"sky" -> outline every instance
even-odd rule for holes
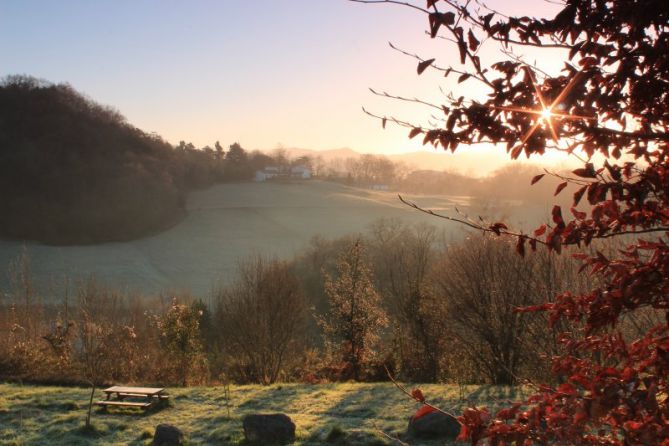
[[[155,132],[174,144],[183,139],[199,146],[240,142],[246,149],[269,149],[281,146],[321,150],[348,147],[361,152],[392,154],[423,149],[419,141],[408,140],[406,130],[392,127],[382,130],[379,122],[362,113],[362,106],[376,113],[395,116],[414,122],[424,122],[430,112],[426,109],[374,96],[367,88],[437,101],[442,93],[458,87],[455,82],[435,73],[416,74],[416,61],[390,49],[388,41],[412,52],[436,58],[441,65],[458,64],[456,50],[442,41],[432,41],[424,33],[427,21],[423,15],[397,5],[369,5],[340,0],[109,0],[105,1],[75,0],[43,1],[29,0],[0,0],[0,75],[27,74],[53,82],[66,82],[100,103],[116,108],[134,125],[148,132]],[[491,0],[489,4],[505,12],[550,17],[557,9],[556,4],[518,0]],[[468,94],[474,87],[467,82]]]

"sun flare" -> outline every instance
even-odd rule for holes
[[[544,121],[548,122],[551,118],[553,116],[552,112],[550,108],[544,108],[541,112],[541,116]]]

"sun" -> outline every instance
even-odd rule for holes
[[[534,133],[539,127],[548,128],[555,143],[559,142],[559,136],[554,125],[554,121],[569,120],[596,120],[595,116],[583,116],[569,113],[553,112],[554,107],[562,111],[563,101],[570,91],[581,77],[583,72],[576,73],[553,101],[549,103],[543,95],[541,90],[537,84],[534,75],[529,67],[525,67],[535,92],[538,103],[536,108],[528,108],[508,106],[499,106],[493,105],[492,108],[503,111],[530,114],[537,116],[534,123],[525,133],[522,137],[520,143],[521,146],[525,145]]]
[[[553,115],[553,114],[550,108],[544,108],[541,112],[541,117],[544,121],[549,122]]]

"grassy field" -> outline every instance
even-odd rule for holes
[[[316,180],[307,182],[281,183],[225,183],[190,195],[188,199],[188,216],[177,225],[162,233],[134,241],[86,246],[51,246],[0,240],[0,289],[7,287],[6,266],[25,249],[31,258],[36,285],[44,291],[56,286],[67,276],[71,278],[93,275],[118,289],[157,294],[161,290],[191,290],[196,296],[205,297],[217,281],[225,281],[234,276],[239,260],[254,254],[275,255],[281,258],[289,257],[305,247],[313,236],[320,235],[328,238],[367,231],[370,224],[380,218],[399,218],[408,223],[428,222],[461,234],[461,227],[444,225],[442,221],[410,209],[400,203],[395,193],[361,189]],[[467,198],[422,196],[418,198],[420,203],[433,209],[450,210],[455,206],[467,209]]]
[[[405,433],[408,419],[419,406],[390,384],[362,384],[346,383],[320,385],[288,384],[268,386],[232,386],[227,407],[223,389],[214,387],[200,388],[170,389],[171,401],[170,406],[145,413],[135,410],[95,409],[93,416],[95,432],[88,432],[83,429],[89,391],[84,388],[0,384],[0,445],[85,445],[92,444],[143,445],[150,444],[155,427],[161,423],[174,424],[185,432],[189,445],[244,445],[241,419],[247,414],[280,412],[288,414],[297,425],[297,445],[390,445],[394,443],[386,438],[381,431],[409,442],[412,446],[445,444],[441,442],[428,443],[406,438]],[[469,404],[495,406],[506,400],[520,397],[514,389],[488,386],[472,386],[467,389]],[[442,385],[422,385],[425,395],[441,407],[455,412],[468,403],[458,400],[458,386]]]

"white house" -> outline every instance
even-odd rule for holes
[[[269,166],[261,170],[256,171],[255,176],[255,182],[263,182],[276,177],[279,176],[280,172],[279,168],[275,166]]]
[[[297,165],[299,166],[295,166],[291,167],[290,171],[290,175],[292,178],[309,179],[312,177],[311,170],[307,166],[301,165]]]
[[[283,170],[275,166],[269,166],[255,172],[255,182],[262,182],[276,178],[309,179],[311,178],[311,170],[304,165],[292,166],[289,170]]]

